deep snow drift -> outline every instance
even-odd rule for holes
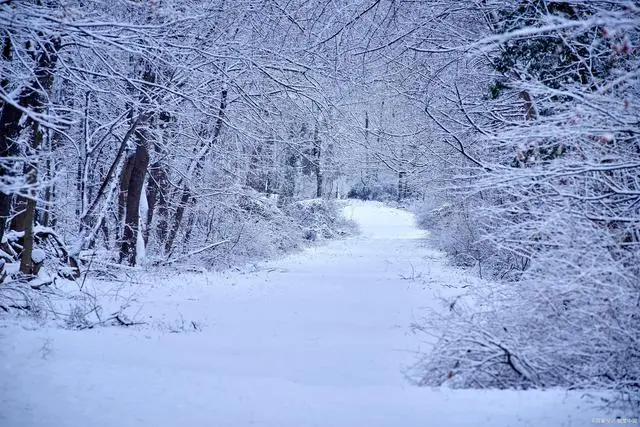
[[[0,426],[270,426],[276,427],[337,426],[579,426],[592,425],[592,418],[605,416],[577,394],[560,391],[484,391],[419,388],[409,384],[402,372],[415,361],[417,353],[428,345],[410,331],[410,323],[423,315],[423,308],[441,306],[438,296],[477,280],[447,266],[441,254],[428,248],[410,213],[372,203],[354,202],[345,208],[345,215],[360,223],[362,235],[312,248],[286,258],[237,272],[169,275],[165,273],[141,272],[117,289],[117,295],[131,294],[129,312],[145,324],[128,328],[103,327],[82,331],[27,326],[27,321],[3,321],[0,325]],[[106,302],[116,283],[91,283]]]

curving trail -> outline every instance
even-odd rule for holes
[[[147,325],[133,328],[101,328],[80,332],[49,328],[28,328],[22,323],[0,322],[0,426],[115,426],[212,426],[335,427],[484,426],[590,426],[592,417],[603,416],[580,400],[580,396],[557,390],[543,392],[483,391],[418,388],[409,384],[401,371],[414,361],[424,338],[410,333],[409,324],[421,316],[424,306],[439,306],[438,295],[454,286],[461,286],[478,281],[447,265],[440,253],[428,248],[424,233],[416,228],[411,214],[375,203],[351,203],[344,212],[360,224],[362,235],[316,247],[280,260],[265,263],[243,272],[188,274],[172,277],[156,272],[140,273],[128,290],[133,293],[132,305]],[[108,284],[94,284],[103,290]]]

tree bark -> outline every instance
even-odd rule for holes
[[[525,91],[521,91],[519,95],[522,100],[524,101],[525,117],[528,120],[533,120],[537,119],[537,112],[533,103],[533,100],[529,92]]]
[[[137,139],[137,144],[127,188],[126,199],[126,214],[121,246],[120,251],[120,263],[125,262],[132,266],[136,266],[137,248],[137,240],[139,229],[139,216],[140,200],[145,180],[149,160],[149,156],[145,132],[141,130],[136,133]]]
[[[169,231],[167,239],[165,246],[165,250],[166,254],[170,254],[179,228],[182,222],[184,216],[184,212],[188,204],[191,199],[191,193],[188,187],[184,187],[182,195],[174,217],[174,225]]]
[[[168,175],[163,161],[157,161],[152,164],[150,168],[150,175],[148,180],[146,196],[147,196],[148,208],[146,221],[147,225],[143,238],[146,246],[148,243],[151,226],[154,216],[156,206],[157,206],[159,218],[157,228],[157,237],[161,242],[165,242],[168,224],[167,223],[167,199],[165,193],[169,183]]]
[[[33,261],[32,257],[33,253],[33,243],[34,239],[33,226],[36,208],[36,204],[35,200],[30,198],[26,202],[24,218],[28,225],[24,228],[23,245],[23,249],[21,254],[20,271],[22,274],[29,275],[35,274]]]
[[[23,111],[9,103],[2,105],[2,113],[0,117],[0,157],[18,156],[22,150],[26,156],[35,154],[42,140],[42,130],[39,123],[28,117],[22,123]],[[53,72],[58,59],[57,53],[61,45],[61,38],[53,37],[43,43],[43,48],[36,57],[35,78],[29,85],[23,88],[17,99],[17,103],[20,107],[36,112],[42,112],[44,107],[46,93],[50,92],[54,77]],[[24,232],[20,271],[25,274],[32,274],[33,225],[35,214],[35,201],[36,191],[34,187],[37,182],[37,168],[27,161],[22,171],[27,180],[29,197],[18,196],[17,205],[21,211],[16,215],[14,224]],[[9,189],[6,194],[0,192],[0,241],[4,234],[13,196]],[[29,145],[20,150],[18,139],[20,135],[26,129],[30,129],[32,133]],[[0,168],[0,177],[10,177],[14,169],[3,164]],[[11,56],[10,45],[5,41],[3,56],[6,60]],[[8,83],[3,81],[3,86]]]
[[[298,162],[298,155],[292,150],[288,148],[288,152],[285,163],[283,182],[281,187],[277,205],[279,207],[283,207],[290,203],[295,194]]]
[[[11,155],[12,150],[10,142],[10,134],[21,116],[21,112],[10,105],[5,108],[4,103],[0,101],[0,106],[2,113],[0,117],[0,158],[5,158]],[[6,224],[10,214],[11,195],[0,191],[0,243],[4,235]],[[2,59],[6,61],[10,60],[12,53],[11,37],[7,36],[4,39],[2,54]],[[0,162],[0,177],[8,176],[8,170],[4,167],[4,162]],[[5,90],[9,83],[8,76],[4,76],[0,82],[2,89]]]
[[[168,132],[168,128],[172,118],[170,114],[165,112],[159,115],[159,121],[158,132],[159,141],[154,142],[154,151],[156,159],[149,169],[149,176],[146,189],[146,195],[148,206],[146,222],[146,227],[143,235],[145,246],[147,246],[151,232],[154,217],[156,213],[156,206],[158,219],[156,229],[155,238],[162,243],[166,242],[168,223],[168,208],[169,176],[165,159],[167,154],[163,142]]]
[[[406,198],[407,194],[407,189],[406,172],[402,171],[398,172],[398,188],[397,201],[400,202]]]
[[[120,175],[118,200],[117,223],[117,230],[122,230],[125,223],[125,218],[128,201],[128,192],[132,174],[136,161],[137,147],[135,151],[131,153],[125,158],[125,162]],[[122,236],[119,231],[117,231],[116,239],[120,240]]]
[[[314,131],[313,150],[315,166],[316,184],[316,197],[320,199],[323,195],[323,186],[322,161],[322,142],[319,136],[319,131],[317,123]]]

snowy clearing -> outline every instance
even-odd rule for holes
[[[0,426],[270,426],[277,427],[326,426],[592,426],[592,418],[606,416],[578,394],[561,391],[486,391],[419,388],[410,384],[402,373],[428,345],[421,336],[412,334],[409,325],[423,314],[423,308],[439,306],[438,295],[477,280],[447,265],[441,254],[426,247],[425,234],[415,227],[412,214],[376,203],[352,202],[343,212],[360,224],[362,235],[318,246],[277,261],[260,264],[245,271],[199,274],[180,274],[177,278],[158,273],[141,273],[129,286],[134,291],[133,312],[146,324],[128,328],[108,327],[77,331],[48,327],[28,327],[24,321],[3,322],[0,333]],[[107,289],[112,283],[91,283],[97,289]]]

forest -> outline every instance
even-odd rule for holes
[[[131,329],[140,326],[124,314],[104,315],[84,285],[150,272],[230,271],[358,235],[357,226],[340,214],[351,200],[372,201],[413,213],[432,247],[445,254],[446,263],[479,281],[447,300],[445,309],[430,309],[405,326],[431,342],[406,375],[412,385],[461,389],[541,390],[555,388],[603,392],[607,406],[638,415],[640,401],[640,1],[625,0],[0,0],[0,322],[60,321],[63,329],[84,330],[109,323]],[[74,285],[75,297],[63,290]]]

